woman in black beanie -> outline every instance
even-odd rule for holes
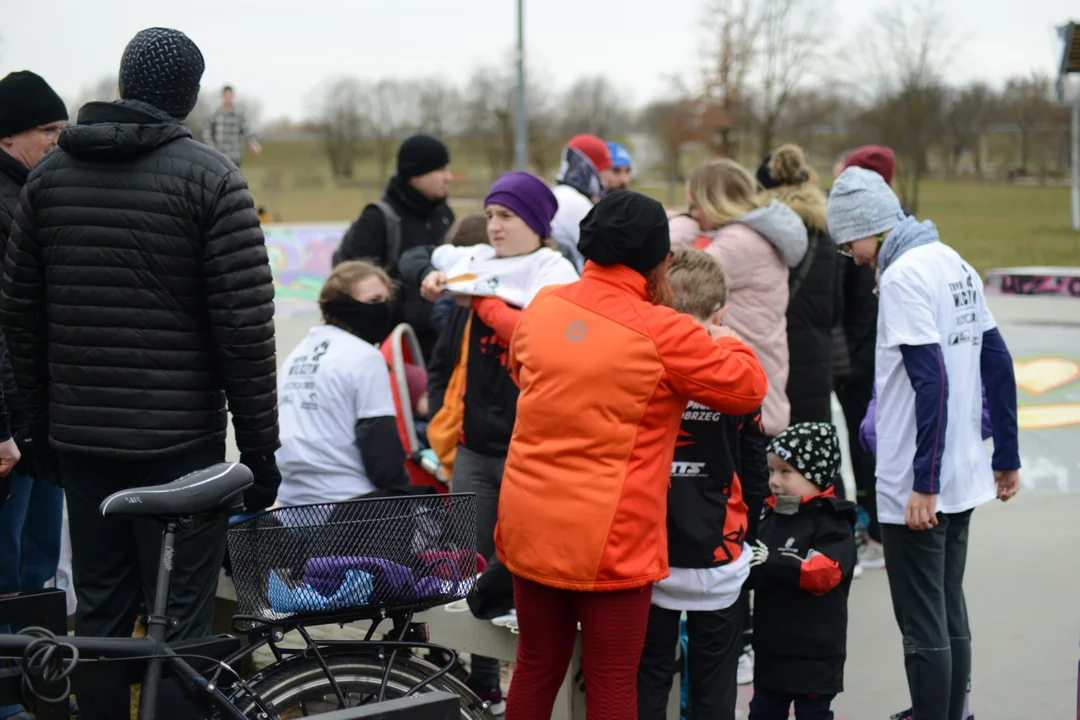
[[[582,221],[579,249],[587,260],[581,281],[542,291],[521,316],[510,345],[510,369],[520,384],[517,416],[502,483],[496,541],[498,556],[513,575],[520,636],[516,671],[508,700],[506,720],[547,719],[565,674],[580,621],[583,634],[585,684],[591,720],[637,720],[636,678],[648,617],[652,583],[669,575],[665,531],[667,489],[680,418],[689,399],[730,414],[744,414],[760,405],[766,390],[765,375],[752,351],[728,329],[714,326],[707,333],[689,316],[672,311],[665,270],[670,251],[667,215],[660,203],[632,191],[618,191],[602,199]]]

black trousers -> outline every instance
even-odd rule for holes
[[[797,695],[760,690],[755,688],[750,707],[749,720],[788,720],[792,703],[794,703],[795,716],[796,720],[833,720],[834,715],[831,709],[831,703],[835,696],[831,694]]]
[[[742,605],[737,601],[731,608],[717,611],[689,611],[687,621],[690,706],[688,717],[700,720],[734,720],[737,697],[736,677],[739,657],[742,647]],[[665,720],[669,695],[677,669],[677,653],[681,612],[652,605],[637,682],[639,720]]]
[[[859,441],[859,427],[867,412],[873,389],[874,377],[860,378],[837,378],[834,387],[834,391],[843,410],[849,441],[849,449],[856,486],[857,501],[866,511],[869,517],[869,535],[874,541],[882,542],[881,530],[877,516],[875,459],[873,454],[863,449]]]
[[[912,531],[904,525],[883,524],[885,559],[895,615],[902,634],[906,673],[915,717],[921,720],[965,720],[965,706],[971,670],[971,639],[963,587],[971,511],[955,514],[937,514],[939,525],[928,531]]]
[[[224,445],[218,442],[165,459],[149,460],[118,460],[60,452],[58,462],[67,501],[72,552],[72,568],[77,604],[75,631],[77,636],[131,637],[141,604],[152,609],[160,559],[163,525],[152,520],[103,518],[98,510],[103,498],[119,490],[165,483],[191,472],[224,460]],[[223,515],[198,521],[190,530],[177,534],[168,615],[179,622],[167,632],[168,641],[210,636],[218,572],[224,555],[227,518]],[[114,720],[130,716],[130,690],[116,665],[102,664],[77,677],[74,689],[80,705],[80,720]],[[199,718],[203,715],[187,702],[174,682],[165,681],[160,690],[157,717],[162,720]]]

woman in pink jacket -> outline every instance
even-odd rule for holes
[[[711,162],[694,172],[689,178],[687,192],[690,215],[712,239],[704,249],[718,259],[729,277],[730,296],[724,323],[736,330],[756,353],[767,375],[769,387],[762,409],[764,431],[772,437],[789,425],[790,406],[785,393],[789,368],[789,351],[787,341],[786,314],[789,296],[788,271],[799,264],[807,251],[808,241],[806,228],[796,213],[776,200],[766,204],[759,200],[756,181],[748,171],[733,161],[725,159]]]

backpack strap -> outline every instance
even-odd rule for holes
[[[385,260],[385,266],[395,269],[401,252],[402,239],[401,232],[401,218],[385,198],[373,203],[380,210],[384,218],[387,242]]]
[[[796,271],[789,279],[789,307],[791,301],[797,296],[814,262],[819,242],[822,234],[819,232],[814,232],[810,234],[807,251],[802,262],[798,267]]]

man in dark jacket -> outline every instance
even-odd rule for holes
[[[138,33],[124,51],[119,74],[120,101],[84,105],[77,126],[64,129],[57,148],[31,172],[16,213],[3,269],[0,317],[7,337],[19,392],[36,445],[51,447],[50,469],[64,484],[71,532],[78,635],[129,637],[145,590],[152,601],[161,543],[161,526],[148,519],[125,521],[101,518],[98,508],[105,496],[122,489],[159,484],[224,460],[228,409],[231,413],[242,462],[252,470],[256,482],[243,498],[249,511],[273,504],[280,478],[273,455],[278,443],[272,278],[258,217],[242,174],[224,155],[194,140],[182,122],[195,105],[205,61],[191,39],[176,30],[152,28]],[[201,520],[178,535],[174,555],[168,636],[171,641],[210,633],[216,579],[225,549],[225,516]],[[129,692],[124,680],[104,670],[76,684],[82,719],[113,719],[129,715]],[[162,689],[157,718],[197,716],[169,682]]]
[[[455,218],[447,202],[452,175],[449,169],[450,158],[448,148],[436,138],[420,133],[405,140],[397,153],[397,172],[390,180],[380,202],[367,205],[359,217],[346,232],[333,258],[334,265],[349,260],[368,259],[380,265],[397,281],[402,280],[398,268],[398,260],[403,253],[415,247],[440,245]],[[425,358],[429,358],[439,336],[431,321],[432,303],[422,298],[419,286],[403,281],[394,304],[394,323],[407,322],[415,331]]]
[[[6,247],[20,193],[30,171],[56,143],[60,130],[67,123],[68,114],[63,101],[41,77],[27,70],[9,74],[0,81],[0,252]],[[2,364],[3,394],[0,398],[0,505],[14,495],[16,499],[0,515],[0,566],[0,593],[24,590],[17,576],[23,563],[19,555],[24,526],[29,514],[31,531],[44,525],[58,530],[62,501],[55,501],[58,491],[50,487],[36,487],[27,470],[32,459],[27,456],[16,472],[12,472],[29,444],[26,440],[26,422],[18,407],[14,382],[4,336],[0,332],[0,360]],[[56,522],[48,522],[45,517],[35,517],[44,507],[55,508]],[[41,502],[49,495],[55,502]],[[51,562],[54,572],[56,561],[54,557]],[[56,534],[56,552],[60,551]]]

